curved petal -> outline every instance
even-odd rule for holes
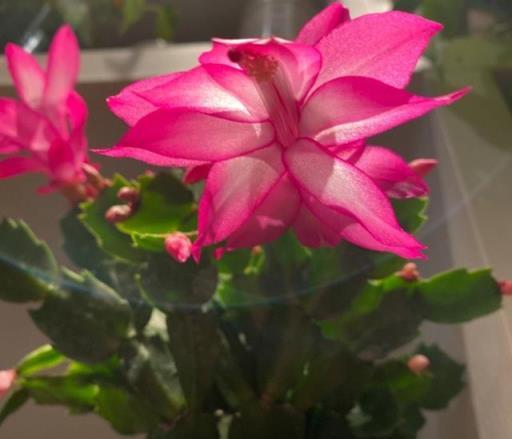
[[[239,248],[246,248],[270,242],[276,239],[285,232],[294,220],[298,212],[300,205],[300,196],[295,186],[290,180],[286,174],[283,174],[278,183],[272,188],[247,220],[228,238],[226,246],[228,250]]]
[[[76,37],[70,25],[63,25],[54,37],[49,49],[48,56],[47,79],[44,91],[44,101],[47,106],[59,106],[65,104],[69,95],[73,90],[78,77],[80,62],[80,51]]]
[[[424,196],[428,194],[429,189],[425,181],[415,173],[407,163],[398,155],[387,148],[375,146],[368,146],[354,165],[372,178],[382,191],[386,192],[388,196],[398,198],[408,198]]]
[[[144,96],[145,92],[162,85],[170,83],[179,77],[183,73],[174,73],[154,77],[138,81],[126,87],[118,94],[107,99],[107,104],[112,112],[130,126],[134,125],[142,118],[158,109],[158,107],[148,101]]]
[[[352,165],[329,154],[319,146],[307,140],[300,140],[292,147],[285,151],[284,160],[287,168],[297,184],[318,203],[355,220],[360,224],[379,242],[387,246],[402,247],[419,250],[423,248],[414,237],[402,230],[397,221],[391,205],[385,195],[368,176]]]
[[[207,65],[198,67],[180,75],[172,81],[143,92],[136,92],[156,108],[187,108],[211,114],[215,114],[242,121],[262,121],[268,119],[268,115],[252,82],[242,71],[220,65]]]
[[[31,107],[37,107],[41,103],[45,84],[45,76],[43,71],[34,57],[15,44],[9,43],[6,47],[5,52],[8,68],[13,79],[15,87],[19,96],[25,103]]]
[[[315,203],[304,203],[300,215],[294,225],[294,229],[298,238],[303,244],[314,248],[324,246],[335,246],[344,240],[360,247],[375,251],[392,253],[406,259],[423,259],[422,247],[411,248],[405,247],[385,245],[373,237],[364,227],[351,217]]]
[[[244,39],[226,39],[214,38],[212,41],[212,50],[203,53],[199,58],[200,63],[204,65],[207,64],[219,64],[226,65],[240,69],[239,65],[231,61],[227,53],[234,47],[250,43],[255,43],[262,40],[252,38]]]
[[[439,107],[451,104],[464,96],[470,89],[464,89],[451,94],[435,98],[429,98],[416,96],[373,79],[360,77],[343,77],[327,83],[318,89],[308,98],[301,113],[300,128],[301,136],[313,138],[320,143],[327,145],[346,143],[365,138],[381,133],[406,122],[419,117]]]
[[[271,123],[252,123],[235,121],[191,110],[177,109],[163,109],[154,112],[140,120],[119,142],[114,148],[107,150],[99,150],[95,152],[113,157],[131,157],[151,163],[155,163],[155,158],[166,157],[165,161],[161,164],[180,166],[186,166],[229,159],[265,147],[273,141],[274,135]]]
[[[434,159],[429,159],[422,158],[411,161],[409,164],[410,169],[419,177],[422,178],[426,177],[438,164],[438,161]]]
[[[186,171],[183,177],[183,181],[188,184],[193,184],[206,179],[211,169],[212,165],[210,164],[204,164],[206,165],[201,165],[189,167]]]
[[[336,2],[324,9],[312,19],[304,26],[295,40],[297,43],[310,45],[314,46],[323,38],[329,34],[335,29],[344,23],[350,20],[350,12],[340,3]]]
[[[37,161],[31,158],[25,157],[12,157],[0,160],[0,179],[10,178],[15,176],[30,172],[43,172],[45,169],[43,165]]]
[[[278,186],[285,171],[281,158],[281,149],[277,144],[268,147],[244,156],[214,164],[208,176],[207,182],[199,206],[199,236],[194,245],[196,257],[201,247],[220,242],[226,239],[240,227],[248,222],[257,209],[261,207],[274,189]]]
[[[409,82],[419,58],[433,36],[442,29],[442,25],[416,15],[395,11],[378,14],[368,14],[353,20],[337,28],[319,42],[317,46],[323,57],[323,69],[318,78],[317,87],[335,78],[343,76],[362,76],[379,80],[389,85],[399,88],[404,88]]]

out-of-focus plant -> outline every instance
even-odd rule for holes
[[[122,45],[136,40],[140,34],[145,38],[155,37],[170,40],[173,35],[174,12],[171,0],[18,0],[14,2],[7,0],[0,0],[0,21],[2,25],[0,32],[0,45],[13,41],[24,43],[30,33],[39,32],[46,34],[36,49],[46,49],[49,42],[49,38],[62,22],[70,23],[77,33],[83,47],[101,47]]]

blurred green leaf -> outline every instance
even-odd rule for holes
[[[448,1],[444,0],[423,0],[421,6],[421,15],[422,15],[434,21],[440,22],[444,24],[443,36],[450,38],[464,34],[466,30],[466,0],[452,0]]]
[[[188,232],[196,229],[196,207],[193,194],[178,178],[168,173],[161,173],[155,177],[145,176],[139,177],[140,189],[140,200],[135,214],[125,221],[117,224],[117,228],[123,233],[131,235],[135,245],[140,248],[151,251],[164,252],[164,241],[167,234],[176,231]]]
[[[24,357],[18,365],[16,369],[19,376],[26,377],[33,375],[41,371],[53,368],[63,363],[66,359],[62,354],[49,345],[44,345]]]
[[[428,371],[431,378],[432,383],[429,390],[419,403],[423,408],[431,410],[441,410],[448,406],[449,402],[464,388],[465,384],[464,377],[465,371],[465,367],[450,358],[436,345],[429,345],[421,344],[416,353],[424,355],[429,359],[431,364]]]
[[[123,0],[123,21],[121,31],[125,32],[134,24],[141,19],[145,12],[146,0]]]
[[[116,431],[124,435],[133,435],[139,433],[146,433],[154,428],[158,425],[160,420],[158,415],[154,412],[150,406],[145,403],[138,397],[129,393],[123,389],[114,387],[104,386],[99,389],[96,399],[96,412],[102,417],[108,421]]]
[[[144,254],[139,250],[134,248],[130,237],[118,230],[115,225],[106,221],[105,214],[110,207],[121,204],[116,195],[122,187],[130,186],[129,182],[121,176],[116,175],[112,181],[112,185],[103,191],[95,200],[82,203],[80,207],[82,212],[79,216],[79,218],[96,239],[98,246],[106,252],[118,258],[136,263],[144,261]]]
[[[1,281],[0,292],[0,299],[12,302],[25,302],[41,300],[50,292],[57,280],[59,269],[53,256],[47,245],[38,239],[24,222],[7,219],[0,223],[0,277]]]
[[[489,314],[501,309],[502,298],[498,284],[491,274],[491,270],[483,270],[468,272],[465,268],[437,275],[429,280],[421,282],[418,286],[418,293],[420,309],[425,318],[438,323],[463,323]]]
[[[169,41],[172,39],[174,32],[174,26],[175,16],[173,8],[169,5],[163,5],[155,12],[157,13],[156,22],[156,36],[165,40]]]
[[[30,397],[30,393],[25,389],[21,388],[12,393],[4,403],[0,411],[0,428],[7,418],[19,410],[29,401]]]
[[[102,361],[117,351],[123,339],[129,332],[131,320],[131,312],[128,304],[113,290],[105,284],[96,279],[92,274],[84,272],[80,276],[67,271],[65,283],[47,299],[39,309],[30,312],[32,318],[40,330],[46,334],[52,341],[56,349],[73,359],[89,363]]]
[[[219,435],[217,427],[217,419],[212,415],[202,414],[200,415],[195,415],[186,417],[178,421],[174,427],[168,431],[154,438],[155,439],[217,439]]]

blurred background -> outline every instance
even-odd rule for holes
[[[456,265],[492,265],[501,277],[512,277],[512,171],[512,0],[345,0],[353,15],[397,9],[418,13],[444,24],[446,30],[432,43],[411,86],[418,92],[431,95],[468,85],[473,86],[473,93],[458,105],[388,134],[379,139],[380,144],[396,147],[409,159],[423,156],[440,158],[442,164],[431,181],[433,196],[429,225],[424,229],[422,239],[431,247],[430,260],[424,269],[426,274]],[[123,132],[125,126],[107,110],[104,99],[136,79],[191,68],[211,37],[232,38],[273,34],[292,39],[305,21],[330,2],[326,0],[0,0],[0,48],[12,40],[42,57],[55,30],[64,22],[72,24],[83,48],[81,80],[78,89],[90,106],[89,139],[92,146],[111,146]],[[421,439],[511,439],[512,421],[506,409],[512,406],[512,383],[505,379],[512,368],[512,313],[510,309],[459,329],[430,329],[430,334],[454,354],[471,365],[470,387],[445,413],[431,421]],[[57,219],[69,208],[59,196],[37,197],[34,190],[40,183],[38,177],[29,176],[0,182],[0,217],[8,216],[27,220],[39,236],[47,241],[61,258]],[[113,439],[117,437],[104,422],[92,417],[71,417],[60,409],[29,407],[10,419],[0,431],[0,439],[44,439],[77,438]],[[12,366],[27,352],[46,341],[34,327],[23,308],[0,303],[0,369]],[[106,176],[118,171],[130,176],[144,169],[140,164],[130,161],[112,161],[93,158],[101,163]],[[0,56],[0,96],[14,96],[4,60]]]

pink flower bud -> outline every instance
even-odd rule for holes
[[[420,274],[417,265],[414,263],[410,262],[406,264],[405,264],[403,268],[398,273],[397,271],[397,276],[400,277],[406,281],[412,282],[415,281],[419,280],[420,276]]]
[[[408,368],[415,374],[419,375],[429,368],[431,364],[430,360],[426,356],[418,354],[410,358],[407,364]]]
[[[504,281],[500,281],[499,284],[500,290],[502,295],[505,296],[512,296],[512,281],[510,280],[506,280]]]
[[[418,159],[409,163],[409,166],[414,173],[418,176],[422,178],[427,176],[437,165],[438,161],[434,159]]]
[[[122,187],[117,194],[118,199],[122,201],[127,203],[134,204],[138,203],[139,199],[140,199],[140,195],[139,191],[135,188],[131,187]]]
[[[188,236],[181,232],[175,232],[168,235],[165,240],[165,249],[170,256],[178,262],[184,263],[191,257],[192,244]]]
[[[105,214],[105,219],[110,223],[116,223],[124,221],[130,217],[133,213],[133,209],[131,205],[115,205],[109,208]]]
[[[11,370],[0,371],[0,399],[4,397],[9,391],[13,385],[17,375],[15,370],[11,368]]]

